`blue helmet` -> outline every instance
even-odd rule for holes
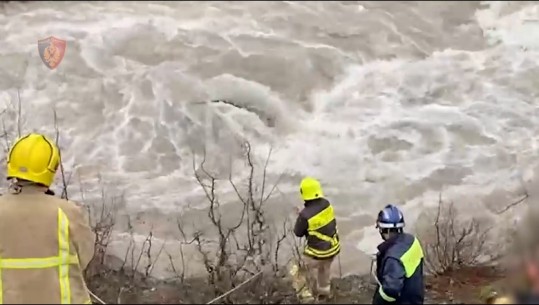
[[[404,228],[405,224],[403,213],[394,205],[390,204],[383,209],[379,212],[377,219],[377,228]]]

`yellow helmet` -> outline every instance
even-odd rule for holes
[[[10,149],[7,160],[7,178],[18,178],[48,186],[47,187],[51,185],[60,161],[60,155],[58,147],[51,141],[42,134],[31,133],[17,140]]]
[[[300,192],[304,201],[312,200],[318,198],[324,197],[320,182],[317,180],[311,177],[306,177],[301,181],[300,188]]]

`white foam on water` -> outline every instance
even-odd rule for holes
[[[345,3],[303,3],[289,2],[197,5],[193,3],[77,3],[45,4],[6,4],[0,22],[4,42],[0,50],[0,71],[6,71],[0,80],[1,100],[16,101],[16,87],[21,87],[25,130],[42,130],[53,134],[52,107],[56,107],[62,132],[60,143],[66,163],[89,190],[98,190],[98,177],[115,193],[124,194],[128,213],[157,209],[165,214],[191,204],[200,204],[203,194],[193,176],[191,151],[208,154],[208,167],[222,178],[232,169],[239,179],[248,175],[242,157],[241,141],[250,140],[257,161],[263,162],[271,145],[273,153],[268,171],[272,178],[285,174],[280,190],[292,204],[298,204],[297,184],[302,175],[318,176],[337,209],[350,217],[373,215],[387,203],[400,203],[411,227],[424,208],[435,206],[440,191],[460,206],[480,213],[483,206],[503,204],[484,199],[499,191],[504,201],[520,191],[515,176],[536,180],[532,169],[538,165],[539,108],[536,103],[539,50],[538,5],[531,3],[491,2],[474,11],[463,6],[456,16],[470,15],[469,19],[452,26],[452,19],[429,13],[429,6],[418,3],[403,8],[386,6],[381,2],[352,5]],[[35,42],[51,35],[68,40],[66,56],[58,69],[50,71],[41,63]],[[357,248],[371,254],[379,240],[378,232],[368,225]],[[452,38],[457,31],[475,47],[455,47]],[[225,199],[234,198],[232,187],[223,185]],[[233,104],[211,103],[212,99],[232,100]],[[15,132],[12,121],[7,123],[11,133]]]
[[[511,7],[519,5],[511,2],[499,1],[483,1],[490,8],[477,11],[476,16],[478,23],[486,34],[493,42],[498,41],[502,42],[505,46],[517,46],[529,48],[535,48],[539,47],[539,5],[535,4],[530,4],[522,8],[512,11]],[[509,12],[504,12],[504,10],[509,10]]]

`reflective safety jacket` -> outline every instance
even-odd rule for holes
[[[69,201],[45,194],[46,188],[35,186],[24,186],[20,193],[0,196],[0,304],[92,304],[83,279],[83,272],[93,256],[95,236],[88,224],[88,219],[84,209]]]
[[[377,263],[377,279],[382,284],[378,286],[373,299],[373,304],[424,304],[424,296],[423,251],[421,246],[419,240],[412,235],[405,233],[400,233],[378,246]]]
[[[317,198],[317,199],[306,201],[304,209],[299,213],[294,230],[296,237],[307,237],[307,244],[304,254],[316,259],[328,259],[337,255],[340,251],[340,243],[337,228],[337,224],[332,205],[325,198]]]

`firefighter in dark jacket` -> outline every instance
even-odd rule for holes
[[[307,245],[304,250],[304,261],[309,275],[311,291],[316,291],[317,295],[323,297],[328,297],[330,294],[330,271],[331,265],[334,259],[340,252],[340,246],[339,237],[337,231],[337,223],[334,214],[333,208],[329,201],[324,198],[323,192],[320,183],[315,178],[307,177],[301,181],[300,190],[301,195],[304,202],[304,208],[299,211],[294,230],[296,237],[306,237],[307,241]]]
[[[384,242],[378,245],[376,277],[377,275],[378,286],[373,298],[373,304],[424,304],[424,294],[423,251],[418,239],[412,235],[402,232],[405,224],[402,212],[395,205],[387,205],[384,209],[379,212],[376,225]]]

